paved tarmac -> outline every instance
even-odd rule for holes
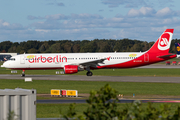
[[[32,80],[62,80],[79,81],[102,81],[119,82],[146,82],[163,83],[180,83],[180,77],[142,77],[126,76],[93,76],[77,75],[26,75],[26,77],[22,77],[19,75],[4,74],[0,74],[0,79],[19,79],[21,80],[27,78],[32,78]]]
[[[77,75],[27,75],[24,77],[19,76],[21,75],[5,74],[0,74],[0,79],[19,79],[32,78],[34,80],[63,80],[80,81],[103,81],[120,82],[152,82],[169,83],[180,83],[180,77],[147,77],[142,77],[124,76],[91,76],[81,75],[83,76]],[[156,64],[152,64],[154,65],[150,65],[139,67],[140,68],[164,68],[164,69],[168,68],[172,68],[176,69],[180,68],[180,65],[172,65]]]

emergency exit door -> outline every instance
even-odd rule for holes
[[[146,53],[144,55],[144,62],[149,62],[149,55],[150,54]]]

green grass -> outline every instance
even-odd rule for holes
[[[37,118],[58,118],[60,115],[60,109],[62,114],[66,114],[66,113],[68,110],[70,104],[37,104],[37,110],[36,110],[38,114],[37,113]],[[78,115],[83,115],[83,111],[85,111],[87,109],[88,105],[89,104],[76,104],[76,111]]]
[[[113,88],[119,92],[120,93],[126,95],[132,95],[133,93],[137,95],[171,95],[176,96],[180,95],[180,84],[174,83],[146,83],[126,82],[114,82],[88,81],[66,81],[50,80],[52,81],[46,80],[33,80],[33,82],[24,82],[24,80],[0,80],[1,86],[0,84],[0,89],[10,88],[13,89],[19,87],[19,88],[30,89],[36,89],[38,94],[40,94],[44,93],[49,94],[51,89],[65,89],[78,90],[79,93],[88,93],[92,90],[98,90],[103,86],[108,83]]]
[[[37,118],[59,118],[60,114],[60,109],[62,112],[62,114],[66,114],[70,104],[37,104]],[[88,106],[88,104],[76,104],[76,105],[75,109],[78,117],[80,115],[84,116],[83,113],[84,110],[85,112]],[[174,114],[175,110],[177,110],[177,107],[180,106],[180,103],[167,103],[171,105],[171,114]],[[131,105],[131,103],[125,104],[127,103],[120,103],[122,104],[118,104],[118,109],[121,110],[125,109],[126,107]],[[153,103],[152,105],[155,107],[159,109],[159,107],[161,103]],[[147,103],[142,103],[142,108],[145,109],[148,105]]]

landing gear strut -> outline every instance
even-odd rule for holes
[[[85,74],[88,76],[92,76],[94,74],[90,71],[89,71]]]
[[[25,70],[23,70],[22,73],[21,77],[25,77]]]
[[[92,76],[94,74],[90,71],[90,67],[88,65],[86,68],[87,72],[86,75],[88,76]]]

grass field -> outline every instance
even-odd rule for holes
[[[13,89],[19,87],[19,88],[30,89],[36,89],[38,94],[49,94],[51,89],[65,89],[78,90],[79,93],[89,93],[91,89],[92,90],[97,90],[103,86],[108,83],[111,87],[115,89],[120,93],[126,95],[132,95],[133,93],[137,95],[171,95],[176,96],[180,95],[180,84],[174,83],[146,83],[126,82],[104,82],[96,81],[98,82],[92,81],[62,81],[54,80],[50,81],[46,80],[33,80],[33,82],[24,82],[24,80],[0,80],[0,85],[1,83],[0,89],[11,88]]]
[[[59,118],[60,116],[60,109],[62,112],[62,114],[66,114],[70,104],[37,104],[37,118]],[[76,104],[76,105],[75,109],[78,115],[79,117],[79,115],[83,115],[83,111],[87,111],[86,110],[88,106],[88,104]],[[180,106],[180,103],[169,103],[171,106],[171,114],[174,114],[175,110],[177,110],[177,107]],[[118,104],[118,108],[120,111],[124,109],[125,108],[126,108],[132,104],[130,103],[127,104],[123,103],[122,104]],[[160,103],[153,103],[152,105],[158,109],[160,109],[160,107],[158,107],[162,104]],[[142,103],[142,108],[145,109],[147,107],[148,103]]]

